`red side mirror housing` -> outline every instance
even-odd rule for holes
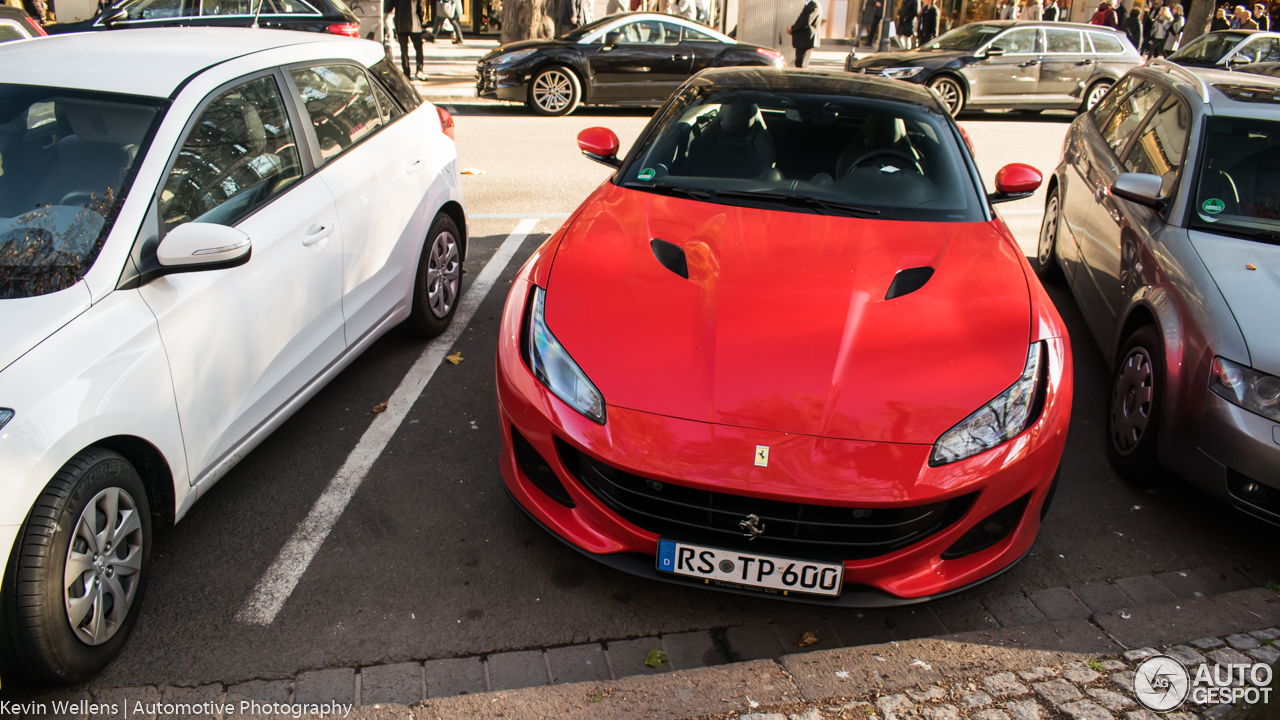
[[[1019,163],[1011,163],[1000,169],[995,176],[995,181],[997,193],[1004,194],[1015,194],[1032,193],[1040,187],[1043,179],[1041,173],[1034,167]]]
[[[619,141],[615,133],[607,128],[599,127],[586,128],[577,135],[578,146],[586,156],[603,164],[616,168],[620,166],[621,162],[617,157],[619,146]]]

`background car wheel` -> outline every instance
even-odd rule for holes
[[[16,675],[38,683],[66,683],[86,680],[101,671],[118,653],[129,636],[142,602],[151,552],[151,516],[145,489],[134,467],[122,456],[101,448],[87,448],[68,461],[42,491],[21,530],[5,572],[0,598],[0,637],[5,675]]]
[[[1096,82],[1088,88],[1080,112],[1085,112],[1091,110],[1107,93],[1110,89],[1113,83],[1110,81],[1102,80]]]
[[[963,87],[953,78],[944,75],[929,82],[929,87],[936,91],[940,96],[953,117],[957,115],[963,108],[965,101]]]
[[[562,116],[572,112],[580,102],[582,93],[580,83],[575,73],[567,68],[560,66],[552,66],[537,73],[530,81],[528,105],[536,114],[548,116]]]
[[[442,212],[434,221],[422,251],[415,283],[411,313],[405,324],[415,334],[428,338],[434,337],[444,332],[451,322],[457,308],[461,287],[463,239],[453,219]]]
[[[1108,437],[1107,448],[1109,461],[1120,474],[1134,481],[1149,481],[1158,475],[1157,445],[1165,372],[1164,346],[1155,326],[1144,326],[1133,333],[1125,343],[1119,356],[1121,360],[1115,372],[1106,425]]]
[[[1061,283],[1065,278],[1058,262],[1056,249],[1058,240],[1061,208],[1060,189],[1055,188],[1046,203],[1039,238],[1036,257],[1032,258],[1031,264],[1037,276],[1045,283]]]

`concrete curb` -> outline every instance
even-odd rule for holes
[[[552,717],[588,720],[650,718],[675,720],[870,694],[887,695],[959,678],[1020,671],[1119,655],[1124,651],[1211,636],[1231,635],[1280,624],[1280,594],[1261,588],[1096,615],[1092,621],[1076,618],[931,638],[789,655],[778,661],[761,660],[648,676],[634,676],[619,681],[579,683],[445,698],[412,708],[400,705],[366,706],[355,709],[351,715],[358,720],[449,720],[456,718],[531,720]]]

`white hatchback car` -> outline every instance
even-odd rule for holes
[[[178,521],[205,491],[384,332],[399,323],[428,338],[445,330],[456,310],[467,230],[450,116],[420,98],[376,43],[311,33],[207,28],[138,30],[56,36],[37,42],[0,45],[0,554],[0,658],[5,670],[41,682],[77,681],[97,673],[120,650],[137,616],[147,578],[152,525]]]

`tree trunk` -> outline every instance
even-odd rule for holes
[[[1191,41],[1208,32],[1215,8],[1215,0],[1192,0],[1189,8],[1185,8],[1186,22],[1179,47],[1184,47]]]
[[[502,12],[502,23],[501,40],[503,44],[528,39],[544,39],[554,37],[555,30],[554,22],[557,0],[504,0]],[[572,0],[559,0],[566,3]],[[1201,0],[1207,2],[1212,0]]]

